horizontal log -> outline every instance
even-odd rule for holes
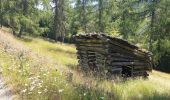
[[[147,53],[145,53],[140,50],[138,50],[139,48],[135,46],[132,47],[132,46],[125,44],[120,41],[119,42],[117,41],[111,40],[107,41],[112,44],[114,44],[124,48],[125,49],[132,51],[135,51],[133,50],[137,51],[137,52],[145,55]]]
[[[107,57],[120,58],[135,59],[136,58],[129,55],[126,55],[122,53],[116,52],[112,53],[111,53],[107,55]]]
[[[112,62],[111,65],[114,66],[127,66],[132,65],[130,66],[137,65],[144,65],[142,66],[146,65],[146,63],[136,62]]]
[[[110,43],[108,48],[112,49],[111,48],[114,50],[116,47],[122,50],[125,50],[134,54],[141,57],[145,57],[149,55],[136,49],[132,49],[126,46],[121,45],[120,43],[114,42],[115,43]]]
[[[114,58],[116,57],[112,58],[110,58],[110,59],[106,61],[108,62],[144,62],[142,61],[141,61],[133,59],[120,58]]]
[[[110,54],[117,52],[118,52],[124,55],[127,55],[129,57],[130,55],[132,59],[133,58],[144,60],[150,60],[146,57],[137,55],[137,54],[129,52],[125,50],[115,48],[114,50],[110,50],[109,53]]]
[[[91,50],[93,50],[102,54],[106,54],[107,51],[100,48],[87,47],[77,47],[77,50],[88,50],[86,51]]]
[[[108,44],[98,43],[78,43],[80,44],[76,44],[76,46],[87,46],[91,47],[92,46],[99,47],[103,47],[107,45]]]
[[[79,44],[83,43],[81,44],[86,43],[97,43],[95,44],[99,43],[103,43],[103,44],[108,42],[106,41],[93,39],[76,39],[76,43]]]

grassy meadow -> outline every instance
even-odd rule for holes
[[[9,32],[4,30],[0,30],[0,66],[2,75],[6,81],[7,85],[12,87],[12,92],[17,95],[16,100],[20,99],[29,100],[139,100],[137,99],[144,100],[170,100],[170,74],[168,74],[156,71],[152,71],[150,74],[149,79],[144,80],[143,78],[130,79],[123,81],[120,79],[113,80],[101,79],[91,76],[86,76],[81,72],[77,66],[78,63],[76,57],[76,50],[74,45],[70,44],[64,44],[51,42],[42,38],[24,37],[20,39],[12,36]]]

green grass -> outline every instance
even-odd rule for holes
[[[75,68],[77,64],[76,54],[76,50],[74,46],[75,45],[64,44],[58,43],[54,43],[46,41],[40,38],[36,38],[26,37],[22,39],[19,39],[19,41],[23,43],[34,51],[39,53],[40,54],[44,56],[50,56],[53,60],[57,61],[57,63],[61,65],[64,65]],[[29,39],[29,43],[28,41]]]
[[[2,69],[2,73],[6,81],[10,85],[12,85],[14,93],[18,94],[21,100],[25,99],[34,100],[62,100],[108,100],[139,100],[137,99],[146,100],[170,100],[170,74],[166,74],[161,72],[155,71],[151,72],[148,80],[144,80],[139,78],[135,79],[129,79],[126,81],[122,81],[121,79],[111,80],[102,79],[102,80],[92,76],[84,76],[77,68],[76,50],[74,45],[65,44],[57,43],[53,43],[40,38],[36,38],[26,37],[21,39],[17,39],[5,33],[5,35],[0,34],[0,37],[5,37],[0,39],[0,43],[7,43],[4,45],[0,44],[0,59],[0,65]],[[73,77],[71,79],[71,73],[73,73]]]

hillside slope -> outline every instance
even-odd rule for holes
[[[49,41],[39,38],[24,37],[20,39],[13,37],[10,33],[0,29],[0,65],[2,68],[2,74],[7,84],[12,85],[13,87],[13,92],[19,95],[21,99],[26,99],[36,100],[34,99],[47,100],[79,100],[113,100],[113,99],[120,100],[139,99],[148,100],[146,99],[153,100],[157,99],[160,100],[170,100],[170,74],[168,74],[156,71],[153,71],[150,75],[148,80],[144,80],[139,78],[137,79],[130,79],[124,82],[118,79],[114,80],[99,79],[92,76],[85,76],[79,71],[77,67],[76,50],[74,45],[65,44],[49,42]]]

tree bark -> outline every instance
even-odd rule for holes
[[[86,0],[83,0],[82,3],[82,15],[83,19],[82,24],[83,24],[82,27],[83,25],[83,30],[84,30],[86,34],[87,30],[86,21],[86,9],[85,8],[86,4]]]
[[[18,36],[19,37],[21,37],[23,32],[23,27],[21,26]]]
[[[103,1],[101,0],[99,0],[99,22],[98,23],[99,27],[99,31],[101,32],[105,31],[103,29],[102,20],[103,15],[102,17],[103,13]]]
[[[64,0],[53,0],[55,4],[55,10],[54,14],[55,12],[54,19],[54,26],[55,40],[58,41],[64,42],[65,32],[64,18],[65,20],[64,16],[65,18],[64,13]]]
[[[16,36],[16,32],[14,28],[12,28],[12,33],[15,37]]]
[[[2,15],[3,17],[2,12],[2,0],[0,0],[0,28],[2,28]]]
[[[151,31],[149,39],[149,50],[152,51],[152,43],[154,31],[154,27],[155,15],[155,0],[153,0],[152,3],[152,8],[151,17],[151,21],[150,28],[151,26]]]
[[[28,6],[29,2],[26,0],[22,0],[22,12],[23,16],[27,16],[28,12]],[[20,37],[22,36],[24,29],[24,27],[21,23],[21,26],[19,32],[17,36]]]
[[[123,38],[126,39],[127,39],[127,34],[126,27],[127,27],[125,22],[126,20],[126,8],[123,8],[122,21],[122,30]],[[122,2],[123,6],[125,4],[125,0],[123,0]]]

